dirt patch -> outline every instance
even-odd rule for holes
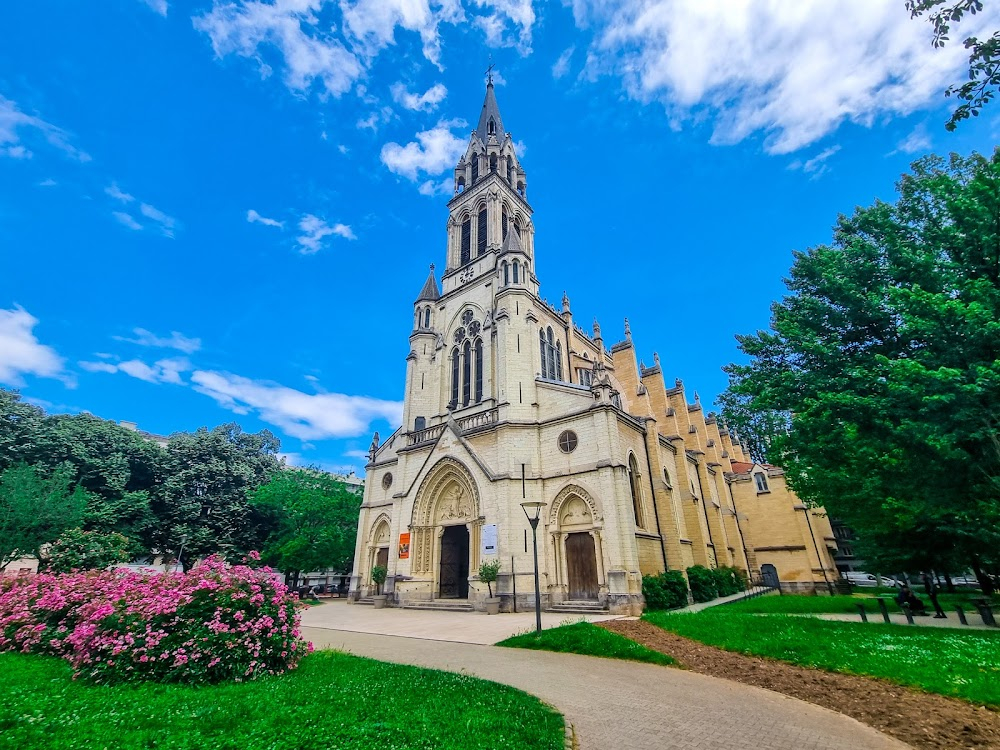
[[[705,645],[663,630],[645,621],[615,620],[595,624],[634,640],[650,648],[670,655],[691,671],[765,688],[842,713],[921,750],[939,750],[959,748],[1000,748],[1000,713],[959,700],[902,687],[883,680],[805,668],[770,659],[744,655]]]

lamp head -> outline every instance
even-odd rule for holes
[[[546,505],[544,502],[534,501],[527,501],[520,504],[525,513],[526,517],[531,521],[537,521],[539,519],[541,510]]]

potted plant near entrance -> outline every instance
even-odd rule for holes
[[[485,601],[486,613],[489,615],[494,615],[499,613],[500,598],[493,596],[492,587],[492,583],[496,582],[501,564],[499,559],[482,562],[479,569],[479,580],[487,583],[489,593],[489,597]]]
[[[373,604],[375,609],[384,608],[386,601],[386,595],[382,593],[382,588],[387,576],[387,569],[385,566],[377,565],[372,568],[371,577],[376,586],[376,595],[373,596]]]

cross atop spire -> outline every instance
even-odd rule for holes
[[[486,73],[488,85],[492,86],[493,82],[493,69],[495,66],[491,59],[488,67]]]

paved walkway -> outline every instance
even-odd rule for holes
[[[962,625],[959,621],[956,614],[952,612],[944,619],[937,619],[932,616],[915,616],[913,627],[924,627],[947,628],[968,631],[987,631],[1000,632],[1000,629],[985,625],[978,614],[966,613],[969,625]],[[861,622],[859,614],[834,613],[826,614],[804,615],[817,617],[821,619],[837,621]],[[867,612],[869,624],[885,624],[880,612]],[[890,619],[893,624],[908,625],[905,615],[890,613]]]
[[[490,616],[479,612],[455,612],[385,608],[377,610],[368,605],[350,605],[346,600],[332,599],[303,611],[302,624],[307,627],[330,628],[337,630],[476,644],[493,644],[514,635],[535,629],[535,612],[502,614]],[[555,627],[570,621],[588,620],[592,622],[617,618],[609,615],[568,615],[542,612],[543,628]]]
[[[378,659],[471,674],[520,688],[556,707],[575,728],[582,750],[682,750],[714,748],[733,750],[905,750],[909,747],[843,715],[772,692],[678,669],[592,657],[314,628],[306,628],[303,634],[319,648],[334,648]],[[500,618],[453,613],[450,620]],[[309,610],[310,618],[323,609]]]

